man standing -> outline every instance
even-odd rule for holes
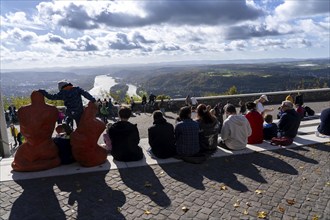
[[[248,137],[252,134],[252,130],[248,121],[245,116],[241,115],[237,115],[236,111],[235,106],[231,104],[227,104],[225,110],[225,111],[227,118],[224,122],[223,125],[221,132],[221,136],[218,140],[218,145],[223,148],[225,148],[231,150],[240,150],[245,149],[248,141]]]

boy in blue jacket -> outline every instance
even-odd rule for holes
[[[58,81],[58,86],[59,92],[55,94],[49,94],[47,91],[43,90],[39,90],[45,97],[51,100],[63,100],[66,108],[66,124],[72,124],[74,119],[78,127],[81,116],[83,112],[83,105],[81,95],[85,97],[87,99],[93,102],[96,102],[95,98],[86,91],[78,87],[73,86],[71,83],[64,80],[63,80],[59,82]]]

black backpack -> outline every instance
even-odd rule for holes
[[[314,116],[315,115],[315,111],[310,108],[311,107],[306,106],[304,107],[305,111],[305,114],[308,116]]]

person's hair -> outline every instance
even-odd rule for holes
[[[264,119],[266,123],[272,123],[273,121],[273,116],[269,114],[265,115]]]
[[[190,119],[191,113],[191,108],[188,106],[184,106],[186,107],[182,107],[179,112],[179,118],[182,120],[186,119]]]
[[[126,107],[121,107],[118,113],[120,118],[123,119],[129,119],[131,115],[132,112],[130,111],[132,110]]]
[[[200,104],[199,106],[198,104],[197,111],[197,115],[199,119],[200,119],[207,124],[209,123],[213,123],[214,122],[214,118],[210,113],[205,104]]]
[[[252,102],[247,102],[246,104],[246,108],[249,110],[253,110],[256,109],[256,103]]]
[[[235,113],[236,115],[236,110],[235,106],[231,104],[227,104],[226,107],[225,111],[229,113]]]
[[[289,109],[293,109],[293,103],[290,101],[283,101],[281,106],[283,107],[287,107]]]
[[[154,121],[159,120],[163,118],[163,113],[161,111],[157,110],[153,112],[153,117]]]

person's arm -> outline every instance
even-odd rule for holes
[[[95,102],[96,102],[96,99],[88,92],[84,90],[79,87],[78,86],[79,92],[80,94],[90,101]]]
[[[221,138],[222,140],[226,140],[228,139],[230,135],[230,131],[227,123],[224,123],[222,128],[221,131]]]
[[[63,100],[62,96],[62,92],[57,93],[55,94],[51,94],[46,91],[41,89],[42,90],[38,90],[38,92],[42,93],[44,97],[45,96],[47,99],[54,100]]]

